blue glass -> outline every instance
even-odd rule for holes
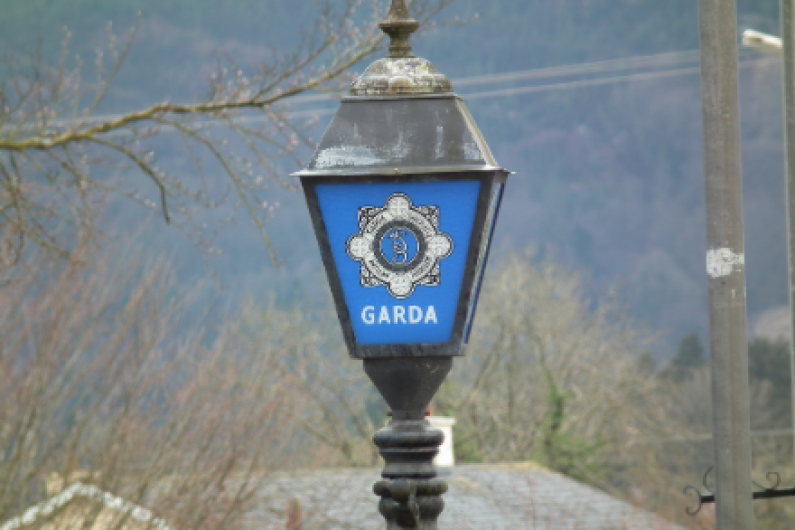
[[[317,196],[357,343],[370,345],[446,343],[450,340],[463,278],[480,188],[480,181],[446,181],[448,182],[337,184],[316,186]]]
[[[464,344],[468,344],[471,330],[476,311],[483,279],[485,268],[489,253],[497,218],[499,211],[503,194],[504,184],[498,184],[493,187],[486,219],[486,224],[484,230],[485,239],[482,242],[475,273],[477,279],[474,288],[473,295],[470,301],[465,327],[464,338]]]

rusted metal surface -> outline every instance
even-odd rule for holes
[[[710,313],[710,345],[712,378],[714,454],[716,473],[716,527],[722,530],[750,530],[753,526],[751,479],[750,406],[748,382],[748,360],[746,318],[746,298],[742,206],[742,175],[741,171],[736,4],[734,0],[699,0],[699,10],[704,138],[705,188],[707,237],[707,267]]]

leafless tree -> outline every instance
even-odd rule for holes
[[[655,337],[626,315],[617,300],[595,298],[589,294],[582,274],[531,252],[506,258],[487,275],[467,356],[457,361],[435,404],[439,412],[456,417],[456,448],[462,458],[488,462],[534,460],[634,502],[643,508],[663,511],[668,516],[688,522],[681,488],[686,484],[674,475],[694,462],[686,450],[671,454],[663,442],[688,434],[679,416],[671,415],[671,399],[666,396],[665,383],[643,361]]]
[[[242,313],[245,325],[248,348],[256,355],[261,348],[269,348],[275,343],[289,344],[288,352],[278,370],[292,381],[289,398],[292,420],[304,435],[293,442],[302,444],[304,454],[311,455],[310,466],[375,466],[378,462],[377,448],[372,442],[372,435],[381,426],[376,423],[383,418],[367,408],[369,403],[375,410],[382,401],[358,363],[349,358],[341,336],[338,322],[334,316],[329,293],[324,306],[313,311],[301,307],[281,308],[271,303],[263,305],[247,304]]]
[[[458,459],[489,462],[534,460],[622,497],[643,509],[653,510],[686,527],[704,529],[713,527],[712,507],[706,504],[696,518],[684,511],[693,502],[682,493],[686,485],[698,486],[705,494],[704,475],[712,464],[711,413],[709,365],[696,369],[682,380],[670,377],[670,371],[646,361],[654,337],[626,315],[617,300],[595,298],[587,292],[583,274],[531,253],[507,257],[487,274],[467,356],[458,360],[435,402],[436,411],[457,417],[455,441]],[[782,470],[782,484],[789,484],[790,445],[762,432],[755,440],[754,480],[761,485],[772,485],[768,471]],[[778,528],[789,515],[785,505],[757,504],[757,524],[763,528]],[[767,410],[770,391],[764,384],[752,387],[752,407],[761,426]]]
[[[292,423],[289,399],[294,377],[279,369],[297,345],[278,341],[280,322],[264,321],[274,339],[252,354],[238,338],[245,334],[235,319],[219,327],[214,339],[192,333],[175,340],[187,297],[170,286],[166,265],[152,263],[143,271],[94,255],[65,263],[39,259],[36,271],[0,291],[0,424],[0,523],[33,514],[53,523],[61,511],[28,511],[43,498],[42,478],[59,475],[65,487],[75,477],[86,477],[91,485],[151,511],[174,528],[236,528],[260,482],[275,469],[307,462],[306,456],[294,451],[293,442],[300,437]],[[124,528],[131,514],[120,510],[108,528]],[[100,517],[101,505],[89,505],[80,521]],[[87,260],[98,264],[90,270],[79,264]]]
[[[451,379],[453,383],[442,395],[439,406],[455,415],[483,458],[489,460],[520,460],[532,457],[545,459],[553,468],[564,464],[557,452],[555,437],[566,433],[593,444],[631,440],[647,419],[629,404],[648,391],[648,381],[637,371],[638,359],[649,343],[649,337],[642,336],[610,303],[601,303],[594,309],[585,292],[581,275],[564,269],[549,259],[534,265],[535,255],[528,254],[511,257],[488,275],[479,307],[472,343],[465,358],[457,363]],[[583,468],[578,471],[587,474],[587,461],[569,463]],[[565,470],[577,475],[578,469]]]
[[[275,262],[276,256],[266,235],[265,222],[273,207],[267,204],[266,184],[276,182],[286,185],[284,162],[297,162],[301,146],[312,146],[304,131],[314,123],[313,117],[290,114],[290,103],[295,96],[312,92],[318,98],[343,86],[351,67],[380,48],[384,38],[377,26],[387,7],[381,0],[369,1],[369,18],[361,12],[361,0],[319,0],[316,22],[296,48],[288,52],[272,47],[256,67],[247,71],[230,57],[224,57],[209,77],[207,95],[199,101],[184,103],[167,101],[115,116],[98,116],[96,111],[105,101],[134,41],[134,28],[121,44],[111,32],[107,49],[96,52],[97,81],[87,84],[81,73],[81,64],[71,64],[67,34],[60,62],[49,67],[36,52],[24,57],[7,56],[0,89],[0,259],[6,264],[18,262],[26,243],[66,257],[74,246],[75,234],[91,234],[98,225],[94,222],[107,197],[122,196],[160,214],[165,220],[178,226],[209,256],[219,251],[212,246],[214,237],[238,210],[244,210],[254,223]],[[426,22],[453,0],[416,0],[411,7],[415,18]],[[169,169],[159,156],[164,149],[178,149],[186,163],[179,169]],[[216,223],[209,223],[197,213],[225,204]]]

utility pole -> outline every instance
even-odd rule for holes
[[[780,5],[781,27],[781,46],[783,61],[784,126],[785,144],[785,161],[787,204],[787,224],[789,267],[789,296],[791,324],[790,332],[791,374],[791,381],[795,382],[795,258],[795,188],[795,22],[793,18],[795,11],[795,0],[781,0]],[[795,428],[795,407],[793,407],[793,428]],[[795,404],[795,385],[793,385],[793,404]]]
[[[699,0],[699,17],[704,139],[706,220],[707,228],[707,263],[710,315],[710,344],[713,406],[713,438],[716,475],[716,522],[718,530],[752,530],[753,524],[751,477],[750,412],[748,376],[748,363],[742,205],[736,4],[735,0]]]

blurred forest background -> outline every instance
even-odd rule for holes
[[[691,0],[661,2],[574,0],[543,2],[457,0],[439,19],[476,19],[466,26],[433,30],[413,40],[416,54],[428,58],[455,82],[500,163],[515,172],[497,230],[495,256],[531,245],[587,272],[593,292],[621,296],[632,314],[662,335],[654,351],[658,358],[670,357],[682,337],[694,331],[707,343],[700,93],[698,67],[697,3]],[[311,2],[292,3],[284,1],[162,2],[80,0],[66,3],[4,1],[0,27],[0,52],[19,54],[39,48],[49,63],[57,62],[66,27],[72,34],[69,52],[84,57],[84,79],[91,80],[94,51],[105,46],[107,21],[122,35],[135,24],[138,11],[144,12],[134,45],[99,114],[125,112],[159,101],[189,102],[204,96],[217,53],[227,53],[244,69],[257,63],[271,43],[286,51],[297,45],[317,13]],[[784,216],[780,69],[776,60],[745,49],[741,80],[749,320],[753,327],[762,315],[787,303]],[[281,301],[297,300],[319,280],[321,268],[301,194],[271,185],[268,202],[280,207],[268,225],[282,268],[273,267],[255,229],[243,218],[225,231],[218,245],[224,254],[211,260],[222,298],[231,308],[248,294],[260,299],[276,291]],[[168,256],[187,284],[207,279],[207,268],[178,230],[165,228],[157,218],[145,223],[140,211],[123,202],[109,211],[109,222],[127,234],[133,226],[146,253]],[[739,0],[739,27],[778,33],[776,0]],[[308,115],[317,109],[318,125],[310,136],[318,140],[335,107],[334,101],[294,104],[292,109]],[[585,64],[590,66],[538,74],[538,69]],[[156,155],[165,163],[170,155],[166,141]],[[281,167],[286,177],[299,163]],[[602,62],[631,58],[635,61]]]
[[[459,364],[434,405],[439,412],[456,416],[458,458],[471,462],[533,459],[689,525],[709,525],[709,521],[683,518],[682,486],[699,483],[711,460],[704,222],[697,2],[693,0],[456,0],[437,18],[440,25],[414,38],[414,51],[452,79],[500,163],[513,172],[500,216],[472,350]],[[276,441],[278,425],[291,425],[269,456],[242,452],[248,469],[327,465],[373,465],[378,461],[368,437],[382,421],[385,408],[353,363],[329,362],[344,355],[303,197],[288,176],[310,152],[304,147],[296,160],[277,163],[283,177],[266,182],[266,233],[277,256],[277,265],[244,211],[220,231],[210,256],[158,214],[120,197],[111,197],[102,211],[105,250],[80,250],[81,266],[52,263],[32,249],[23,263],[34,275],[18,274],[0,287],[2,356],[22,382],[0,388],[16,404],[0,414],[0,425],[17,425],[38,440],[53,427],[72,429],[62,414],[82,417],[62,456],[35,446],[36,459],[24,462],[20,431],[0,429],[0,441],[18,445],[17,460],[4,460],[0,520],[16,513],[37,495],[35,486],[3,496],[24,478],[77,465],[135,470],[149,481],[164,470],[190,469],[194,460],[162,458],[141,472],[139,452],[119,450],[119,434],[91,424],[73,403],[99,410],[132,432],[154,432],[181,406],[224,422],[224,411],[248,399],[262,400],[219,444],[217,454],[254,436]],[[218,57],[231,57],[245,72],[270,49],[296,49],[319,14],[313,3],[288,0],[28,1],[0,0],[0,55],[18,57],[35,52],[44,64],[57,64],[68,27],[68,62],[83,57],[83,79],[92,82],[94,53],[108,44],[107,22],[120,34],[140,23],[128,57],[96,115],[125,113],[162,101],[189,103],[205,97]],[[771,468],[791,473],[791,438],[780,433],[791,426],[787,337],[780,335],[787,298],[781,75],[778,58],[741,49],[741,86],[746,250],[753,400],[757,481]],[[310,140],[319,140],[341,94],[282,102],[293,117],[315,120],[304,131]],[[739,26],[778,35],[778,0],[738,0]],[[146,385],[107,390],[93,401],[80,390],[102,374],[124,373],[135,364]],[[158,163],[178,173],[190,171],[165,130],[155,143]],[[181,445],[215,438],[201,431],[158,442],[163,455],[196,454]],[[18,412],[53,399],[70,405],[23,423]],[[244,484],[235,495],[217,497],[218,511],[239,512],[252,485]],[[139,352],[126,361],[99,362],[107,337],[119,337],[114,352]],[[772,529],[789,518],[780,504],[756,505]],[[174,371],[162,396],[150,376],[163,362]],[[231,211],[225,206],[200,212],[199,221],[217,226]],[[57,373],[58,361],[94,367],[80,378]],[[239,388],[204,412],[201,396],[225,395],[224,381]],[[41,391],[42,372],[24,368],[38,358],[56,383]],[[153,489],[136,478],[129,494],[144,503]],[[211,472],[223,477],[242,460],[219,458]],[[68,324],[54,307],[73,307],[82,324]],[[184,502],[182,527],[202,527]],[[158,189],[141,180],[140,192],[156,202]],[[108,485],[123,490],[131,479],[108,476]],[[121,336],[145,337],[147,354]],[[216,388],[210,381],[213,371],[226,375]],[[154,391],[163,410],[153,414],[151,396]],[[77,333],[81,325],[97,321],[103,325]],[[166,498],[159,507],[167,513],[175,500]],[[368,24],[366,14],[355,14],[355,24]],[[468,24],[443,26],[456,17]],[[517,401],[535,405],[515,410]],[[98,432],[84,445],[85,432]]]

